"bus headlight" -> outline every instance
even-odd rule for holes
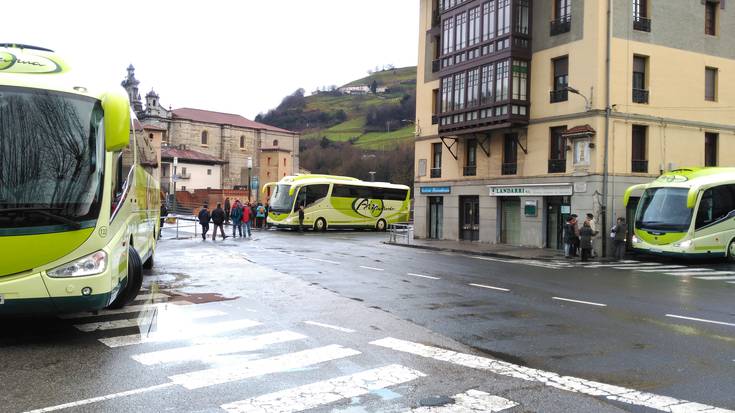
[[[691,240],[687,240],[677,243],[674,244],[674,247],[684,248],[685,249],[689,248],[692,244],[692,240],[690,239]]]
[[[641,243],[642,241],[636,235],[632,235],[631,239],[632,243],[637,244]]]
[[[65,278],[89,276],[99,274],[105,271],[107,262],[107,254],[101,250],[48,271],[47,272],[47,276],[54,278]]]

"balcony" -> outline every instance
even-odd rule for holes
[[[565,173],[566,171],[566,159],[550,159],[548,162],[548,173]]]
[[[503,163],[501,167],[501,174],[504,175],[513,175],[517,174],[517,163],[515,162],[513,163]]]
[[[639,16],[635,16],[634,18],[633,25],[634,30],[648,32],[652,31],[651,30],[651,19],[649,18]]]
[[[439,122],[439,116],[437,115],[432,115],[432,117],[431,121],[432,125],[437,125]]]
[[[430,177],[433,178],[440,178],[441,176],[441,168],[431,168],[430,173]]]
[[[569,100],[568,99],[568,89],[561,89],[559,90],[554,90],[550,91],[550,103],[555,103],[565,101]]]
[[[648,161],[646,160],[632,160],[632,172],[637,173],[648,173]]]
[[[441,61],[440,59],[437,59],[432,61],[432,73],[438,73],[441,67],[440,65]]]
[[[571,28],[571,15],[566,15],[568,16],[563,16],[550,22],[550,35],[552,36],[561,34],[569,32]]]
[[[466,176],[475,176],[477,175],[476,171],[477,167],[473,165],[474,166],[465,166],[463,169],[463,175]]]
[[[634,103],[647,104],[649,101],[649,91],[644,89],[635,89],[635,87],[632,91],[632,98]]]

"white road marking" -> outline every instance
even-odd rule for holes
[[[340,263],[335,261],[317,258],[313,258],[307,257],[305,258],[314,261],[332,264],[337,265],[341,264]]]
[[[672,275],[676,275],[677,273],[684,272],[708,272],[712,271],[712,269],[706,268],[684,268],[680,269],[677,269],[668,271],[665,273]]]
[[[505,292],[510,292],[510,290],[505,288],[496,287],[487,285],[470,283],[469,285],[475,287],[500,291]]]
[[[248,336],[234,339],[228,338],[209,343],[172,349],[133,355],[132,358],[138,362],[145,365],[154,365],[168,363],[174,363],[193,360],[200,360],[219,355],[260,350],[270,345],[292,341],[306,339],[308,336],[289,331],[277,332],[254,336]]]
[[[667,317],[682,319],[701,322],[715,324],[735,327],[735,323],[731,323],[711,320],[704,319],[691,317],[682,316],[670,314],[666,314]]]
[[[318,322],[312,321],[304,321],[304,324],[307,324],[317,326],[347,333],[353,333],[357,331],[350,329],[337,326]]]
[[[439,280],[442,278],[438,277],[425,275],[421,274],[413,273],[407,273],[407,275],[417,277],[435,280]]]
[[[372,267],[366,266],[362,266],[361,264],[360,268],[371,270],[378,271],[384,271],[384,269]]]
[[[727,282],[730,284],[735,284],[735,282]]]
[[[67,409],[73,407],[77,407],[110,400],[128,396],[136,395],[155,391],[174,386],[176,383],[165,383],[159,385],[143,388],[96,397],[59,405],[28,411],[24,413],[44,413]]]
[[[128,319],[80,324],[74,325],[74,327],[83,332],[101,331],[134,327],[139,327],[141,323],[139,319]],[[226,313],[216,310],[202,310],[200,311],[192,312],[186,315],[186,319],[197,319],[225,315]],[[165,318],[164,311],[157,313],[157,317]]]
[[[66,314],[59,315],[59,318],[66,319],[85,318],[121,314],[135,313],[147,310],[154,306],[164,307],[168,305],[171,305],[183,308],[193,305],[193,303],[186,301],[176,301],[176,302],[145,304],[128,306],[119,309],[111,310],[101,310],[96,314],[89,312]]]
[[[331,345],[262,359],[238,363],[224,367],[210,369],[176,375],[168,377],[174,382],[190,390],[231,382],[264,375],[290,371],[329,361],[361,354],[359,351],[337,345]]]
[[[377,390],[411,381],[421,377],[426,377],[424,373],[396,364],[313,383],[260,396],[222,405],[221,408],[230,413],[258,412],[267,413],[291,413],[311,409],[341,400],[361,396]]]
[[[616,263],[600,264],[590,265],[586,265],[585,268],[608,268],[612,267],[631,268],[636,268],[644,266],[645,267],[658,266],[661,264],[655,263],[645,263],[627,264],[619,262],[614,262]]]
[[[733,410],[720,409],[707,405],[655,394],[638,391],[631,389],[568,376],[562,376],[558,374],[512,364],[507,362],[457,352],[397,339],[391,337],[371,342],[371,344],[424,357],[447,362],[462,366],[488,371],[495,374],[543,384],[548,386],[567,391],[605,398],[633,405],[642,406],[666,412],[700,412],[735,413]]]
[[[681,269],[685,269],[686,267],[687,266],[679,265],[665,265],[667,266],[662,266],[649,268],[645,268],[637,270],[637,271],[642,272],[663,272],[668,270]]]
[[[707,276],[698,276],[693,278],[704,280],[735,280],[735,276],[733,272],[721,271],[714,271],[716,272],[707,273]]]
[[[138,334],[120,336],[104,338],[99,339],[99,341],[111,348],[133,345],[150,342],[163,342],[181,340],[199,337],[203,335],[216,334],[254,327],[262,324],[256,321],[244,319],[245,320],[234,320],[202,325],[187,324],[171,326],[167,329],[153,332],[149,335],[145,336]]]
[[[647,268],[645,269],[653,268],[657,268],[661,267],[657,264],[626,264],[622,265],[617,265],[609,267],[610,268],[623,270],[630,269]]]
[[[576,300],[572,299],[557,297],[552,297],[553,300],[563,301],[576,303],[589,305],[601,307],[605,307],[608,305],[604,304],[598,303],[593,302]]]
[[[517,406],[518,404],[510,400],[484,392],[477,390],[469,390],[451,397],[455,400],[455,403],[443,406],[429,407],[421,407],[410,410],[410,413],[493,413],[502,411]]]

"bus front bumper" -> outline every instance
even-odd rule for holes
[[[677,258],[719,258],[727,256],[724,250],[714,250],[714,248],[707,248],[697,247],[694,242],[690,243],[687,247],[673,244],[657,245],[649,243],[635,236],[633,237],[632,244],[634,251],[644,254],[668,257]]]

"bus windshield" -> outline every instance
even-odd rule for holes
[[[19,235],[58,232],[94,226],[100,210],[105,156],[102,107],[99,101],[86,97],[43,90],[8,87],[0,87],[0,235]]]
[[[686,232],[690,227],[692,216],[692,209],[687,208],[687,199],[688,189],[684,188],[650,188],[645,191],[640,202],[640,206],[636,215],[636,228],[643,230],[666,232]]]
[[[294,201],[294,195],[289,193],[291,185],[281,184],[275,185],[275,191],[271,197],[270,206],[270,210],[277,213],[291,213]]]

